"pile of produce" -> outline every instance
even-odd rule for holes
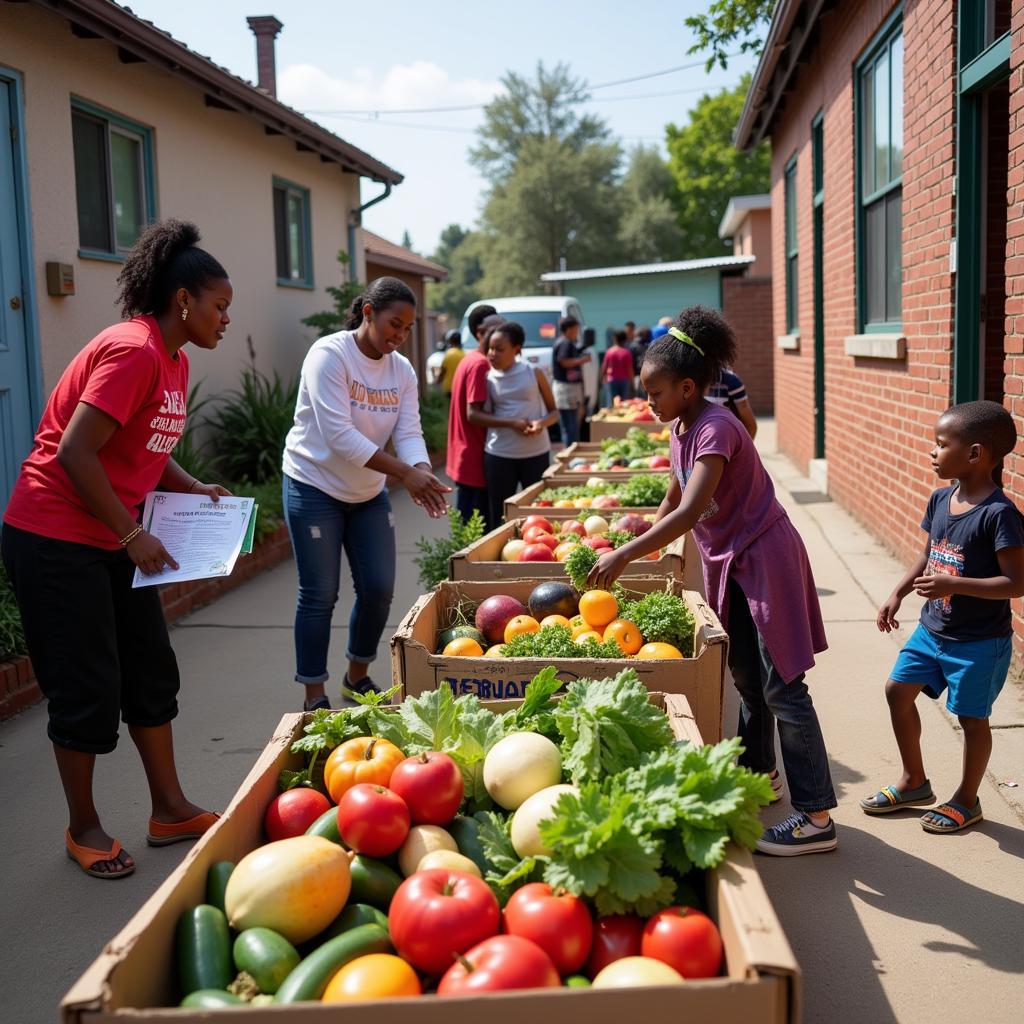
[[[292,750],[307,758],[303,772],[282,772],[282,790],[265,811],[266,842],[235,864],[220,862],[210,869],[206,903],[185,911],[177,927],[177,973],[183,1006],[202,1008],[320,1001],[334,1003],[421,996],[452,997],[518,989],[676,984],[721,973],[724,948],[717,927],[705,911],[703,871],[722,863],[729,840],[753,847],[761,831],[758,812],[772,796],[769,779],[737,766],[738,740],[701,748],[675,741],[665,713],[653,706],[635,673],[571,683],[560,702],[553,698],[560,685],[552,668],[536,677],[515,709],[495,714],[471,694],[456,699],[445,686],[390,709],[379,696],[348,712],[316,712]]]
[[[451,657],[608,658],[650,660],[676,659],[692,655],[695,630],[693,615],[680,597],[664,591],[632,596],[618,584],[614,592],[585,588],[586,573],[599,551],[579,543],[567,559],[566,567],[577,586],[553,580],[537,584],[525,605],[512,595],[493,594],[474,608],[459,605],[454,611],[463,621],[440,631],[436,653]],[[582,569],[576,563],[580,558],[586,560]]]
[[[589,478],[585,484],[554,487],[543,489],[534,504],[539,507],[608,509],[622,507],[658,507],[666,495],[670,480],[669,474],[638,475],[622,480],[607,480],[596,477]]]
[[[552,521],[541,515],[530,515],[516,530],[516,535],[503,546],[500,559],[507,562],[564,562],[579,545],[599,550],[613,549],[646,532],[652,524],[653,514],[642,516],[636,513],[626,513],[611,521],[595,513],[583,520]],[[647,556],[649,560],[656,560],[662,556],[660,551]]]
[[[608,421],[619,422],[652,422],[657,419],[651,411],[648,403],[645,399],[635,398],[629,398],[623,399],[615,396],[612,407],[601,411],[601,418]]]
[[[631,428],[625,438],[608,438],[601,442],[601,453],[598,457],[589,459],[581,456],[574,457],[568,461],[568,469],[573,472],[608,471],[631,469],[644,469],[666,470],[670,467],[668,437],[668,430],[662,432],[664,436],[636,428]]]

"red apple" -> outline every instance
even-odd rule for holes
[[[580,542],[584,545],[596,551],[608,550],[612,550],[612,544],[603,536],[586,537]]]
[[[272,841],[303,835],[308,827],[331,807],[330,801],[318,791],[309,788],[301,787],[292,789],[280,794],[272,800],[265,813],[264,826],[268,838]]]
[[[561,535],[574,534],[582,538],[586,536],[586,531],[582,523],[577,520],[569,520],[562,524],[560,531]]]
[[[537,515],[530,515],[524,521],[522,527],[523,534],[532,527],[539,526],[543,528],[546,532],[550,533],[554,532],[552,524],[550,520],[543,516]]]
[[[528,545],[521,554],[519,560],[520,562],[539,561],[555,561],[553,549],[544,544],[537,543]]]
[[[523,529],[522,538],[528,544],[537,542],[543,537],[548,536],[552,536],[552,530],[538,525],[533,525]]]

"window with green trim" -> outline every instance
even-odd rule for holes
[[[276,265],[278,283],[309,287],[313,285],[311,258],[310,215],[310,197],[309,190],[291,183],[275,180],[273,186]]]
[[[862,326],[900,324],[902,316],[902,185],[903,159],[903,46],[902,25],[898,23],[872,47],[857,69],[858,121],[857,146],[858,176],[858,235],[860,250],[858,254],[860,317]]]
[[[785,256],[786,312],[787,331],[794,332],[799,329],[798,282],[799,260],[798,233],[797,229],[796,162],[795,157],[787,166],[784,173]]]
[[[154,218],[154,199],[149,185],[153,179],[151,134],[149,129],[91,106],[74,102],[72,106],[72,133],[80,248],[88,252],[112,256],[124,256],[130,250],[145,224]]]

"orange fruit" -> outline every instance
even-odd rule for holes
[[[413,968],[399,957],[388,954],[368,954],[351,961],[333,975],[321,999],[325,1003],[335,1003],[418,996],[422,991],[418,976]]]
[[[471,637],[457,637],[445,646],[442,654],[446,656],[469,657],[479,657],[483,655],[483,650],[480,644],[476,640]]]
[[[615,640],[623,654],[628,656],[636,654],[643,645],[643,640],[637,626],[633,623],[623,619],[614,619],[604,630],[603,637],[604,641]]]
[[[518,636],[525,634],[530,634],[538,632],[540,628],[540,624],[534,617],[527,615],[518,615],[511,619],[507,624],[504,631],[504,640],[506,643]]]
[[[568,556],[579,544],[571,542],[562,542],[555,548],[553,552],[555,560],[560,562],[565,561]]]
[[[576,633],[573,637],[574,641],[579,644],[582,644],[590,638],[599,644],[602,640],[601,634],[592,629],[587,629]]]
[[[652,642],[643,645],[638,651],[636,655],[637,659],[644,660],[682,659],[684,656],[677,648],[670,644],[661,642]]]
[[[585,621],[581,615],[577,614],[569,619],[569,625],[570,629],[574,629],[578,626],[585,625]]]
[[[541,619],[540,622],[541,627],[550,626],[562,626],[567,628],[571,628],[569,619],[562,615],[556,614],[551,614]]]
[[[497,644],[488,648],[483,657],[492,658],[504,657],[505,644]]]
[[[564,509],[576,507],[574,501],[567,499],[560,499],[554,503],[553,507]]]
[[[593,628],[601,630],[614,620],[618,613],[618,607],[617,600],[610,592],[602,590],[592,590],[585,593],[581,598],[579,604],[579,613],[587,624]]]
[[[574,640],[583,633],[596,632],[591,626],[584,622],[576,625],[571,626],[571,635]]]

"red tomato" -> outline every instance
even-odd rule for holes
[[[273,841],[302,835],[316,819],[330,809],[331,804],[325,796],[315,790],[307,788],[296,788],[280,794],[270,803],[265,814],[264,827],[268,838]]]
[[[551,521],[544,516],[536,515],[530,515],[524,521],[522,529],[525,531],[535,526],[540,526],[547,532],[552,533],[553,529]]]
[[[586,532],[582,523],[577,520],[569,520],[561,525],[560,531],[561,535],[574,534],[582,538],[586,536]]]
[[[437,995],[442,996],[469,996],[484,992],[539,988],[561,987],[559,974],[547,953],[533,942],[515,935],[501,935],[487,939],[475,946],[447,969],[438,986]]]
[[[644,929],[641,950],[643,956],[654,958],[670,965],[686,979],[716,977],[721,969],[723,946],[717,926],[708,916],[695,908],[675,906],[658,912],[647,923]]]
[[[593,924],[590,913],[583,901],[573,894],[563,892],[555,896],[551,887],[544,883],[529,883],[513,893],[504,910],[504,930],[510,934],[531,940],[548,954],[561,976],[576,973],[586,961],[590,952],[593,936]]]
[[[535,525],[527,528],[523,531],[522,537],[528,544],[542,542],[542,538],[551,537],[551,531],[539,525]]]
[[[591,953],[587,963],[586,973],[592,979],[606,966],[614,961],[628,957],[641,955],[641,947],[645,921],[634,915],[612,915],[598,918],[594,924],[594,933]]]
[[[612,550],[612,544],[603,536],[596,536],[583,538],[581,543],[586,546],[597,551],[608,550]]]
[[[553,549],[549,548],[546,544],[534,543],[529,545],[520,553],[519,562],[534,561],[554,561]]]
[[[389,785],[390,789],[402,797],[409,809],[412,822],[418,824],[446,825],[453,819],[462,801],[464,793],[464,782],[462,774],[456,762],[447,754],[431,751],[407,758],[394,769]]]
[[[543,500],[537,500],[534,504],[538,507],[552,507],[554,502],[550,499],[545,499]]]
[[[339,832],[345,845],[359,853],[372,857],[385,857],[396,851],[408,835],[411,823],[409,808],[399,795],[382,786],[358,784],[345,792],[338,805]]]
[[[426,974],[439,975],[452,965],[454,957],[497,933],[500,926],[500,909],[493,892],[481,879],[467,873],[439,868],[416,872],[402,883],[392,899],[388,914],[388,929],[395,948],[400,957]]]

